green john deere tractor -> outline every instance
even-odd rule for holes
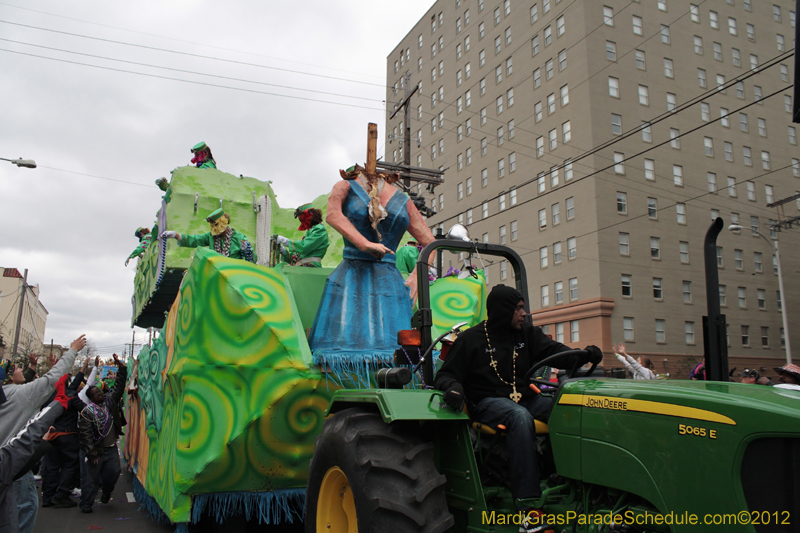
[[[550,515],[550,530],[564,532],[664,532],[703,531],[745,532],[800,531],[800,392],[724,382],[683,381],[640,381],[598,378],[580,370],[588,355],[582,351],[560,353],[537,364],[570,369],[567,377],[547,393],[555,397],[548,425],[537,426],[537,441],[530,444],[539,456],[543,496],[534,504]],[[305,522],[307,532],[518,532],[520,516],[510,494],[502,435],[472,423],[467,415],[448,408],[437,390],[403,387],[412,377],[407,368],[388,370],[379,381],[385,388],[335,391],[321,435],[317,438],[308,479]],[[513,266],[517,285],[528,303],[525,268],[518,254],[503,246],[446,239],[436,241],[421,251],[418,265],[425,265],[434,249],[504,257]],[[414,320],[421,334],[423,383],[433,383],[431,313],[424,267],[419,267],[420,309]],[[765,459],[771,467],[763,471]]]

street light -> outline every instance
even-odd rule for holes
[[[780,257],[778,243],[777,239],[772,241],[752,226],[751,231],[766,240],[770,245],[774,245],[774,249],[778,273],[779,288],[781,296],[782,309],[781,310],[784,334],[785,342],[785,351],[787,364],[792,364],[790,341],[790,337],[788,325],[787,300],[784,288]],[[739,231],[744,229],[741,225],[733,224],[727,228],[732,231]]]
[[[19,167],[32,168],[36,168],[37,166],[34,160],[18,158],[19,159],[12,159],[0,158],[0,160],[8,161],[15,165]]]

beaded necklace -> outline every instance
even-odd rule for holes
[[[229,226],[222,234],[213,237],[214,241],[214,247],[215,251],[227,257],[229,257],[231,243],[233,231]]]
[[[522,398],[522,394],[517,391],[516,386],[516,361],[518,356],[516,344],[514,345],[512,362],[513,374],[513,379],[512,383],[507,382],[499,373],[497,369],[498,363],[493,357],[494,349],[492,348],[488,332],[487,324],[484,322],[484,327],[488,348],[488,352],[491,360],[490,364],[498,377],[505,385],[512,387],[513,391],[509,396],[515,403],[519,403],[520,399]]]
[[[94,435],[97,435],[96,440],[104,439],[110,432],[113,423],[113,419],[106,399],[104,399],[102,405],[98,405],[90,401],[84,411],[87,411],[91,417],[82,414],[86,419],[93,423],[92,427]]]

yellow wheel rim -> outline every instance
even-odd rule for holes
[[[317,505],[316,532],[344,533],[357,533],[358,529],[355,504],[353,494],[348,479],[339,467],[334,466],[329,469],[324,476],[320,488]]]

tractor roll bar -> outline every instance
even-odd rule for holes
[[[526,320],[530,320],[530,312],[527,288],[527,277],[524,264],[520,256],[512,249],[501,245],[452,239],[437,239],[425,246],[420,253],[417,262],[418,298],[418,315],[420,319],[418,326],[421,332],[421,353],[425,353],[432,344],[432,311],[430,305],[430,289],[428,277],[429,257],[435,250],[445,250],[455,252],[476,252],[486,256],[502,257],[510,262],[514,272],[516,289],[522,292],[526,314]],[[423,375],[425,383],[432,384],[433,380],[433,358],[428,356],[423,364]]]

